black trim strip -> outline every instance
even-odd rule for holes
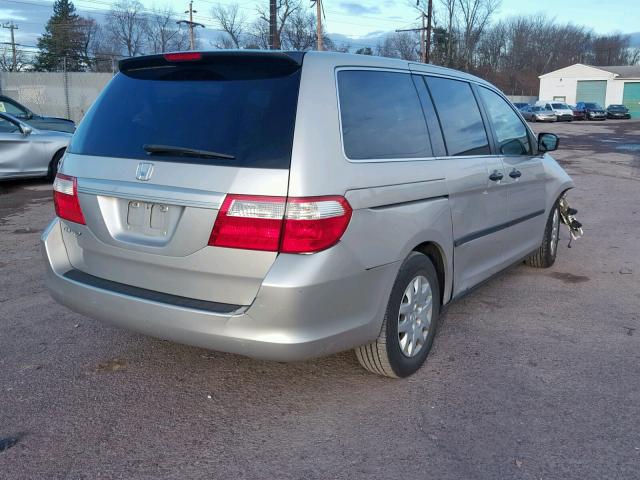
[[[371,210],[383,210],[396,207],[400,207],[414,204],[423,203],[431,201],[438,200],[447,199],[449,195],[439,195],[441,196],[427,197],[421,198],[413,200],[398,202],[391,203],[369,207],[367,207]]]
[[[545,210],[540,210],[527,215],[502,224],[496,225],[492,227],[469,234],[454,241],[454,247],[458,247],[464,244],[474,240],[510,227],[536,217],[545,213]]]
[[[214,302],[190,298],[159,292],[116,282],[97,277],[75,269],[64,272],[63,277],[73,281],[97,288],[115,293],[139,298],[145,300],[166,304],[174,306],[227,314],[236,311],[243,306],[230,304]]]

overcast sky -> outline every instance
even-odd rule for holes
[[[519,14],[545,13],[560,22],[571,22],[591,27],[598,33],[609,33],[617,31],[627,33],[640,31],[640,0],[502,0],[502,5],[496,17],[501,18]],[[417,17],[414,0],[324,0],[327,32],[350,37],[352,45],[367,44],[367,39],[379,37],[380,33],[410,27]],[[27,45],[34,45],[52,11],[52,0],[0,0],[0,23],[13,19],[21,28],[16,33],[18,42]],[[110,0],[78,0],[74,2],[79,13],[83,15],[91,15],[101,22],[110,4]],[[209,31],[207,37],[211,38],[215,26],[210,13],[213,4],[218,3],[214,0],[194,0],[194,6],[198,11],[196,20],[206,25]],[[250,19],[255,18],[256,5],[268,5],[267,0],[220,0],[222,4],[238,3],[243,13]],[[177,12],[187,7],[188,1],[141,0],[145,7],[170,4]],[[9,30],[0,28],[0,42],[9,41]],[[439,0],[434,0],[436,14],[441,9]],[[311,3],[303,0],[303,6]]]

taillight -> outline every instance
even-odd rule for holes
[[[227,195],[219,212],[210,237],[209,245],[232,248],[272,251],[279,251],[285,253],[313,253],[329,248],[339,241],[347,227],[351,217],[352,209],[344,198],[337,196],[296,198],[238,195]]]
[[[58,173],[53,183],[55,211],[58,217],[73,222],[85,225],[85,220],[79,203],[77,187],[77,178]]]
[[[309,253],[324,250],[334,245],[339,241],[347,227],[351,217],[352,209],[343,197],[333,196],[326,197],[298,198],[289,198],[287,201],[282,240],[280,251],[286,253]]]
[[[219,212],[210,237],[209,245],[233,248],[273,251],[278,251],[280,235],[285,208],[285,197],[250,196],[244,195],[227,195]]]

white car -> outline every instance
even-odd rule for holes
[[[563,102],[557,101],[539,101],[535,103],[535,106],[539,106],[548,110],[553,110],[556,116],[557,121],[567,121],[571,122],[573,119],[573,112],[569,105]]]

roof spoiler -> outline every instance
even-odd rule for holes
[[[118,64],[119,70],[123,72],[140,69],[167,66],[185,63],[201,65],[217,63],[221,61],[227,64],[236,62],[240,64],[255,63],[272,63],[277,65],[293,67],[301,66],[305,52],[264,51],[256,50],[220,50],[218,51],[194,51],[176,52],[127,58],[120,60]]]

